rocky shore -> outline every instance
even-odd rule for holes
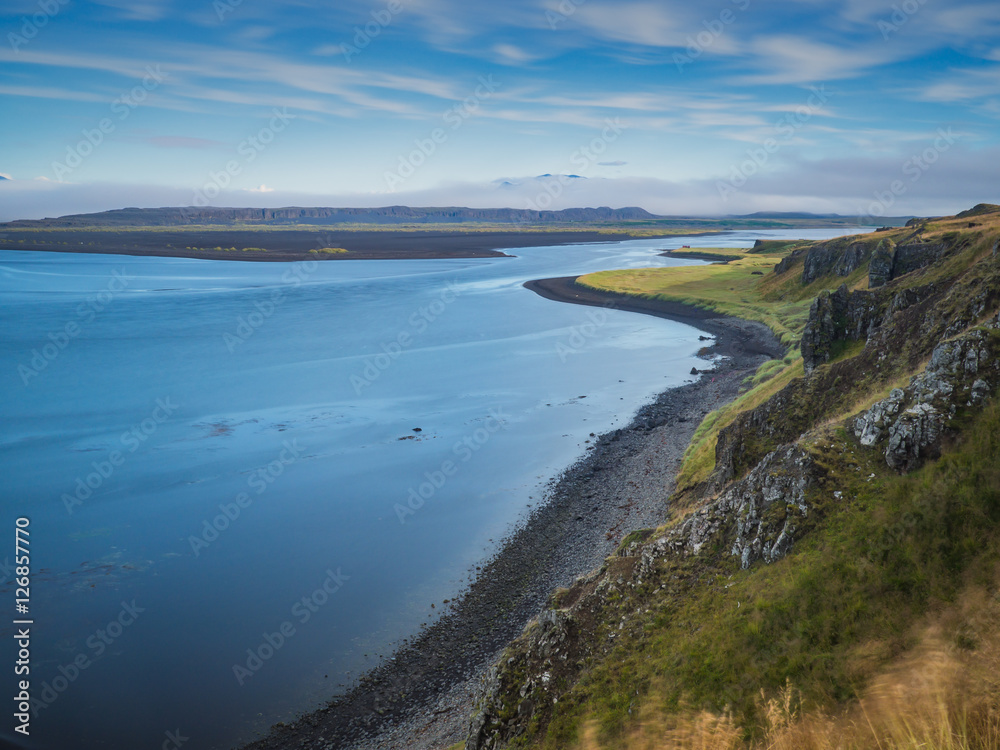
[[[667,390],[639,411],[628,426],[592,439],[592,448],[549,486],[546,499],[483,566],[476,580],[438,621],[407,643],[343,697],[291,724],[275,726],[267,737],[246,746],[247,750],[310,748],[370,750],[406,747],[417,750],[444,748],[465,739],[472,707],[484,673],[504,648],[544,606],[552,591],[597,568],[630,531],[661,525],[669,515],[667,503],[683,453],[704,415],[736,397],[743,379],[768,359],[783,355],[783,349],[765,326],[674,303],[604,293],[577,285],[575,277],[531,281],[524,286],[549,299],[656,315],[692,325],[715,338],[700,354],[710,361],[695,382]]]

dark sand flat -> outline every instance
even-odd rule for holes
[[[115,254],[138,256],[171,257],[265,262],[269,261],[411,259],[507,257],[500,249],[618,241],[631,238],[625,235],[612,235],[591,231],[524,232],[520,231],[447,231],[259,230],[208,230],[204,231],[142,230],[119,231],[103,230],[20,230],[0,228],[0,249]],[[320,254],[309,252],[321,248],[344,248],[347,254]],[[265,251],[243,251],[251,246]],[[237,250],[215,250],[219,247]]]

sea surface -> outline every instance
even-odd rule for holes
[[[442,612],[511,529],[542,499],[545,484],[580,456],[595,434],[626,424],[638,407],[666,388],[687,381],[701,343],[692,327],[649,316],[547,301],[522,288],[523,281],[609,269],[701,263],[656,254],[679,245],[749,247],[756,238],[827,238],[844,232],[835,228],[515,249],[507,259],[263,263],[0,251],[0,444],[4,547],[0,549],[4,688],[13,690],[14,518],[30,518],[30,690],[35,703],[28,742],[13,732],[9,697],[0,739],[35,748],[159,748],[181,736],[185,750],[228,748],[333,696]]]

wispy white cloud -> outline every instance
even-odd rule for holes
[[[858,45],[842,46],[821,42],[806,36],[773,35],[756,37],[751,43],[752,54],[749,67],[757,72],[734,77],[733,82],[738,85],[783,84],[805,84],[859,77],[875,67],[895,61],[904,55],[901,51],[883,43],[872,43],[865,46]]]
[[[635,2],[615,3],[592,1],[578,8],[572,18],[587,28],[591,34],[610,40],[650,46],[684,46],[685,29],[679,24],[675,13],[665,4],[650,2]]]
[[[119,18],[126,20],[151,21],[160,21],[170,12],[170,4],[168,0],[91,0],[95,3],[116,10]]]
[[[184,136],[149,136],[142,139],[142,141],[158,148],[164,148],[175,149],[179,148],[188,149],[205,149],[228,148],[228,144],[215,140],[196,137]]]
[[[539,56],[528,52],[520,47],[506,43],[497,43],[492,48],[493,52],[496,53],[497,59],[503,63],[521,65],[539,59]]]
[[[80,101],[95,102],[108,101],[105,97],[91,93],[51,87],[33,86],[18,86],[0,85],[0,95],[36,98],[55,99],[69,101]]]

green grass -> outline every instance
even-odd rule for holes
[[[325,248],[313,249],[308,252],[315,254],[325,254],[330,255],[345,254],[349,251],[343,248],[334,248],[329,247]]]
[[[760,284],[780,258],[776,256],[748,254],[739,259],[723,264],[599,272],[579,277],[578,283],[597,289],[685,303],[696,307],[763,323],[769,327],[783,344],[790,346],[795,343],[808,316],[810,300],[783,301],[766,299],[760,290]],[[752,275],[754,271],[762,272],[765,276]]]
[[[776,287],[770,272],[781,256],[745,253],[740,259],[724,264],[601,272],[580,277],[579,283],[594,288],[680,302],[716,312],[763,323],[771,329],[783,344],[790,347],[796,344],[807,319],[811,299],[796,295],[791,302],[780,299],[780,287]],[[752,389],[724,407],[707,415],[697,430],[685,454],[677,480],[678,488],[683,490],[707,479],[715,466],[715,448],[719,431],[732,422],[740,412],[757,407],[790,382],[804,373],[801,358],[793,356],[784,360],[773,360],[762,365],[749,384]],[[797,284],[797,273],[792,281],[786,280],[780,284]],[[764,276],[753,275],[752,271],[764,271]],[[732,253],[731,248],[714,251]]]
[[[614,748],[645,700],[655,701],[658,709],[674,714],[688,707],[720,712],[729,707],[749,739],[762,731],[760,691],[773,694],[789,681],[801,691],[805,706],[834,707],[856,698],[874,675],[915,643],[914,621],[951,603],[967,584],[993,587],[1000,555],[1000,407],[995,400],[968,424],[962,441],[939,460],[906,477],[890,472],[877,452],[857,449],[833,428],[809,446],[816,460],[828,470],[829,483],[809,491],[810,515],[817,526],[780,562],[742,572],[727,550],[718,550],[714,559],[665,557],[657,578],[639,592],[645,614],[616,638],[610,653],[595,663],[566,698],[539,746],[549,749],[571,745],[585,720],[596,719],[602,746]],[[620,605],[621,612],[636,611],[636,602],[626,598]],[[833,486],[843,493],[841,500],[832,497]],[[603,621],[618,623],[618,617],[610,614]]]
[[[187,250],[203,252],[207,251],[226,252],[238,252],[240,249],[234,246],[228,247],[217,246],[213,248],[211,247],[196,247],[191,246],[184,248]],[[254,247],[245,247],[241,249],[244,252],[267,252],[266,248]]]
[[[796,378],[801,378],[804,374],[802,358],[796,355],[788,365],[782,360],[772,360],[760,366],[769,368],[753,388],[726,405],[706,415],[694,434],[684,455],[676,481],[678,490],[684,490],[708,479],[715,467],[715,452],[719,431],[733,421],[739,413],[756,408]]]

